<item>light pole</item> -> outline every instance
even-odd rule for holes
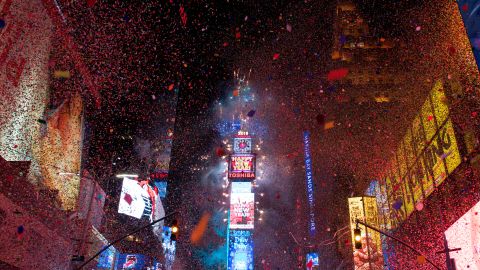
[[[361,221],[358,219],[356,219],[356,223],[358,228],[358,224],[364,225],[366,227],[373,230],[378,232],[383,235],[392,239],[407,247],[419,255],[423,256],[426,260],[429,263],[434,267],[439,270],[441,270],[442,269],[437,266],[429,259],[419,251],[414,248],[410,245],[403,241],[395,237],[372,226],[366,223]]]

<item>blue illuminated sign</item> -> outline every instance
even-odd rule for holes
[[[253,235],[252,231],[246,230],[230,230],[229,238],[228,261],[228,270],[254,270],[253,242]]]
[[[110,247],[99,255],[98,263],[97,264],[97,268],[106,268],[110,269],[111,268],[114,261],[115,254],[116,252],[115,248],[111,247]]]
[[[159,196],[162,198],[164,198],[166,197],[167,189],[167,182],[165,181],[154,181],[154,184],[157,188],[159,192]]]
[[[311,260],[312,260],[313,266],[319,266],[319,257],[317,253],[311,252],[313,253],[309,253],[306,255],[306,259],[307,263]]]
[[[315,223],[314,208],[315,203],[314,202],[313,177],[312,166],[312,162],[310,152],[310,134],[308,131],[304,131],[303,136],[304,148],[305,162],[306,180],[307,192],[307,196],[309,207],[309,225],[310,235],[314,237],[316,229]]]
[[[477,0],[457,0],[458,5],[463,19],[467,34],[470,41],[473,52],[475,58],[477,63],[477,68],[480,64],[480,21],[479,17],[480,13],[480,2]]]

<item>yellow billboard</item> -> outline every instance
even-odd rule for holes
[[[442,81],[436,81],[420,112],[413,121],[412,125],[400,143],[390,165],[392,169],[389,175],[385,176],[386,191],[390,202],[390,213],[392,227],[396,226],[413,212],[415,204],[422,200],[433,192],[435,186],[440,185],[458,166],[461,162],[461,155],[458,147],[453,125],[450,119],[446,95],[445,95]],[[401,211],[406,211],[402,216]],[[402,200],[401,207],[399,201]]]
[[[353,247],[353,251],[355,270],[366,269],[384,269],[381,239],[380,233],[367,228],[363,225],[359,225],[361,232],[361,236],[362,248],[358,250]],[[375,197],[354,197],[348,199],[350,218],[350,222],[352,242],[352,246],[354,247],[354,230],[356,227],[356,220],[358,219],[376,228],[380,225],[377,206],[377,202]]]

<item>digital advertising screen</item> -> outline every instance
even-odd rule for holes
[[[252,231],[246,230],[231,230],[229,235],[228,248],[228,270],[254,270],[253,242],[253,235]]]
[[[318,253],[312,252],[311,253],[307,253],[306,257],[306,261],[308,264],[311,260],[312,261],[312,265],[315,266],[319,266],[319,258]]]
[[[109,247],[109,248],[100,254],[99,257],[97,265],[97,268],[105,268],[109,269],[113,266],[114,260],[115,255],[116,251],[114,247]]]
[[[159,194],[159,195],[161,198],[165,198],[167,193],[167,182],[165,181],[154,181],[154,185],[157,187]]]
[[[456,269],[480,270],[480,201],[445,231],[449,250],[450,249],[462,248],[459,250],[450,252],[450,257],[453,261]]]
[[[231,193],[230,198],[231,198],[230,205],[230,229],[254,229],[254,193]]]
[[[234,153],[237,154],[248,154],[252,152],[252,139],[248,137],[235,137],[233,140],[233,145]]]
[[[368,230],[368,236],[367,233],[367,229],[364,225],[359,225],[361,232],[361,236],[362,248],[358,250],[353,245],[353,253],[355,270],[366,269],[371,269],[368,267],[372,266],[372,269],[384,269],[382,246],[380,233],[376,232],[372,230]],[[354,197],[348,199],[350,217],[351,237],[351,242],[355,244],[354,231],[356,227],[356,220],[358,219],[365,222],[370,225],[377,228],[379,228],[377,203],[375,197]]]
[[[171,227],[165,226],[163,227],[162,240],[162,244],[163,250],[165,257],[165,263],[168,267],[168,265],[172,265],[175,259],[176,247],[176,241],[172,241],[171,238]]]
[[[245,182],[232,182],[231,185],[231,193],[251,193],[252,191],[252,183],[249,181]]]
[[[124,214],[140,219],[143,217],[148,217],[152,221],[162,217],[165,213],[159,194],[159,190],[153,185],[155,184],[146,180],[142,181],[133,180],[128,178],[124,178],[121,191],[118,212]],[[158,223],[152,228],[157,237],[161,237],[161,231],[162,223]]]
[[[256,156],[253,154],[234,154],[230,156],[228,170],[228,178],[233,179],[255,179],[255,168]]]
[[[149,269],[158,270],[160,269],[156,267],[157,263],[155,260],[149,257],[142,254],[117,253],[117,259],[115,263],[115,269],[127,270],[140,270]]]

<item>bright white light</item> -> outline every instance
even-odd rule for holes
[[[136,174],[117,174],[116,177],[119,178],[136,178],[139,176]]]
[[[265,212],[262,210],[260,210],[260,213],[263,214]]]
[[[260,197],[261,195],[263,198],[264,194],[265,193],[260,193]]]
[[[80,175],[78,173],[64,172],[59,172],[59,175],[78,175],[76,176]]]

